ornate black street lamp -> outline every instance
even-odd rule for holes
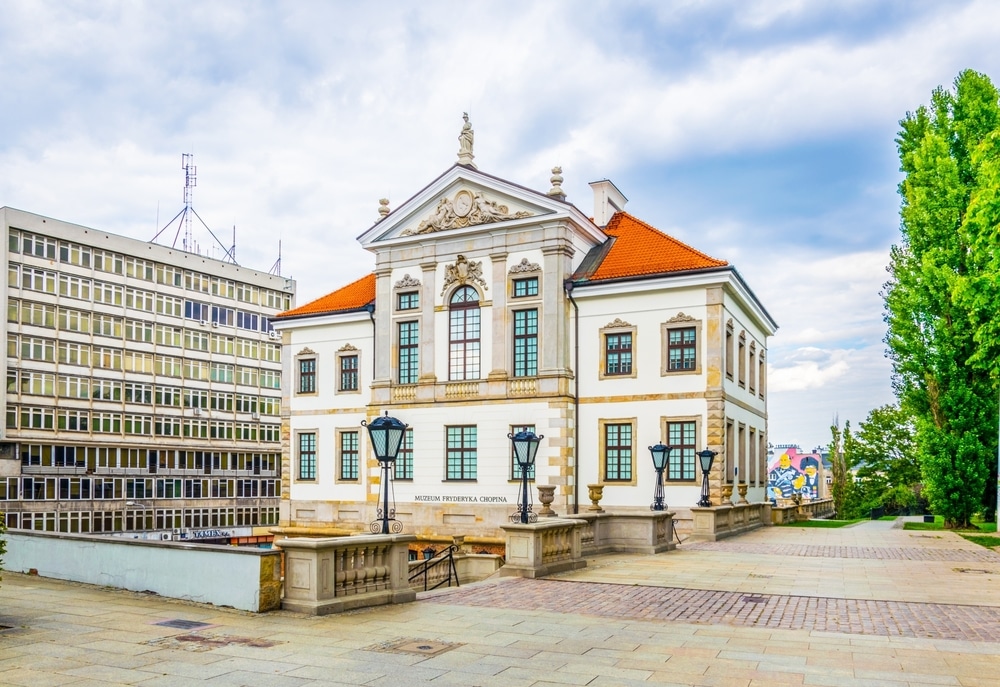
[[[697,505],[701,507],[709,507],[712,505],[709,497],[709,487],[708,478],[714,459],[718,452],[713,451],[709,449],[704,449],[697,454],[699,458],[701,467],[703,474],[703,481],[701,495],[701,499]]]
[[[650,508],[654,511],[662,511],[666,509],[663,481],[663,474],[669,462],[669,459],[672,448],[661,443],[656,444],[658,445],[648,447],[652,457],[653,466],[656,472],[656,482],[654,490],[654,498]]]
[[[392,470],[408,426],[397,419],[389,416],[387,410],[385,416],[378,417],[370,423],[362,421],[361,425],[366,427],[369,433],[373,450],[381,468],[382,494],[382,505],[377,511],[377,519],[371,523],[370,530],[374,533],[388,534],[401,532],[403,528],[402,523],[395,519],[394,505],[390,509],[389,498]]]
[[[521,472],[521,491],[519,501],[518,510],[509,517],[512,522],[528,523],[537,521],[537,514],[531,512],[531,507],[528,479],[529,470],[533,467],[539,443],[545,435],[536,435],[530,431],[521,430],[515,434],[507,434],[513,445],[514,456]]]

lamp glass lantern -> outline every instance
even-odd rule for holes
[[[649,447],[649,449],[656,476],[656,480],[654,490],[654,498],[650,508],[654,511],[662,511],[666,509],[663,481],[663,474],[668,465],[672,448],[661,443]]]
[[[510,516],[512,522],[527,523],[537,521],[537,515],[531,512],[531,505],[528,484],[528,474],[534,464],[539,444],[544,435],[535,435],[532,431],[523,430],[508,435],[513,447],[514,456],[521,473],[521,486],[518,511]]]
[[[715,457],[718,453],[707,448],[697,453],[703,474],[703,479],[701,495],[701,499],[697,505],[701,507],[709,507],[712,505],[710,500],[708,478]]]
[[[372,532],[381,534],[398,533],[402,531],[402,523],[394,518],[394,506],[390,509],[389,498],[392,470],[408,426],[394,417],[390,417],[387,410],[385,415],[378,417],[370,423],[362,422],[368,431],[373,449],[381,468],[382,494],[382,505],[377,511],[377,519],[369,525]]]

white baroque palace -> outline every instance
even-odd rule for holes
[[[397,518],[406,531],[423,536],[466,535],[491,540],[516,510],[521,476],[507,434],[527,428],[542,436],[532,479],[538,485],[555,485],[554,511],[562,516],[590,508],[588,484],[603,485],[602,508],[613,511],[649,510],[656,478],[647,447],[661,442],[673,447],[665,477],[666,502],[671,510],[683,510],[699,501],[702,476],[695,453],[706,448],[719,452],[710,477],[713,502],[719,504],[724,485],[745,485],[749,501],[765,499],[767,439],[766,350],[776,324],[732,265],[706,255],[625,213],[626,198],[609,180],[595,182],[593,218],[565,200],[557,167],[550,192],[537,192],[458,163],[392,212],[383,199],[379,221],[358,238],[375,257],[374,273],[275,318],[274,327],[284,334],[287,384],[283,388],[288,432],[284,432],[281,528],[289,533],[331,533],[366,530],[380,507],[381,476],[362,423],[386,413],[410,425],[390,484]]]

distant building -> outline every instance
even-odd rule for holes
[[[647,447],[662,441],[674,449],[666,476],[666,501],[671,508],[685,508],[698,502],[701,479],[696,453],[706,448],[719,452],[710,480],[717,504],[723,482],[746,481],[751,500],[765,499],[767,430],[766,350],[776,325],[735,268],[661,232],[624,211],[626,199],[609,180],[594,182],[593,218],[564,199],[557,169],[549,192],[534,191],[477,170],[467,156],[390,213],[384,200],[381,219],[358,238],[363,247],[374,254],[374,272],[321,298],[278,315],[273,324],[283,335],[292,376],[284,389],[290,431],[284,453],[288,500],[282,502],[281,525],[290,532],[363,531],[376,517],[381,480],[362,423],[386,412],[410,425],[392,484],[397,517],[409,533],[495,537],[516,508],[520,475],[507,435],[525,428],[543,436],[531,479],[556,487],[553,508],[561,515],[589,508],[588,484],[603,486],[602,507],[649,511],[655,477]]]
[[[828,455],[820,446],[809,453],[802,453],[798,444],[779,444],[772,447],[768,455],[768,485],[769,497],[772,501],[799,496],[812,500],[829,497],[832,480],[832,473]]]
[[[8,282],[2,293],[7,354],[2,363],[7,382],[1,404],[6,423],[0,439],[0,505],[7,527],[62,532],[127,533],[131,536],[253,542],[254,527],[277,523],[280,480],[281,343],[269,319],[294,303],[293,281],[165,246],[135,240],[9,208],[0,208]]]

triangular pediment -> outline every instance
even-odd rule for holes
[[[391,241],[424,240],[429,236],[460,232],[465,233],[504,223],[522,224],[555,215],[575,215],[577,220],[587,221],[575,207],[562,201],[463,166],[456,165],[413,197],[406,201],[358,238],[363,246]]]

